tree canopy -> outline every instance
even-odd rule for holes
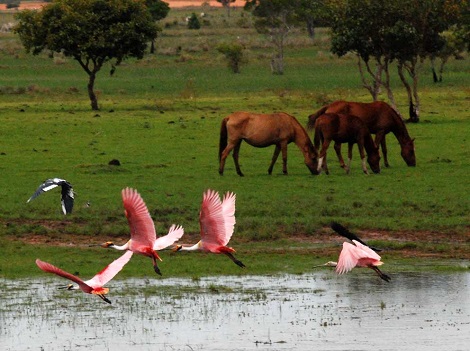
[[[106,62],[111,62],[113,69],[125,59],[131,57],[142,58],[149,42],[157,36],[157,26],[144,0],[56,0],[39,10],[25,10],[17,14],[18,25],[15,30],[18,34],[26,50],[36,55],[45,50],[61,53],[76,60],[89,76],[88,91],[92,109],[98,110],[98,102],[94,90],[94,84],[97,72],[101,69]]]

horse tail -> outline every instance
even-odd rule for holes
[[[312,113],[309,117],[308,115],[307,130],[309,131],[313,130],[315,125],[316,119],[320,116],[324,114],[329,107],[329,105],[325,105],[319,110],[313,114]]]
[[[227,123],[228,117],[227,117],[222,120],[220,132],[219,147],[219,161],[220,163],[222,153],[223,151],[227,146],[227,140],[228,136],[227,127]]]

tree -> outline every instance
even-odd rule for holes
[[[188,29],[193,29],[197,30],[201,28],[201,25],[199,20],[196,14],[193,12],[189,18],[188,21]]]
[[[227,16],[230,17],[231,2],[232,3],[236,1],[237,0],[217,0],[217,2],[221,3],[223,7],[225,7],[227,10]]]
[[[224,54],[227,60],[228,66],[232,71],[234,73],[240,73],[240,65],[247,62],[246,58],[244,56],[244,48],[241,44],[236,42],[231,44],[223,43],[218,45],[217,49],[220,53]]]
[[[169,4],[161,0],[145,0],[145,3],[154,21],[158,21],[166,17],[168,14],[170,10]],[[155,42],[154,38],[151,42],[150,54],[155,52]]]
[[[300,20],[305,22],[307,30],[309,37],[313,40],[315,36],[315,28],[322,25],[329,26],[328,22],[327,20],[329,16],[327,4],[329,0],[300,0],[298,9],[297,10],[298,16]]]
[[[148,41],[155,39],[157,32],[157,27],[143,0],[57,0],[44,6],[42,10],[25,10],[17,14],[18,25],[15,30],[27,52],[37,55],[43,51],[61,52],[66,56],[75,59],[89,76],[87,88],[93,111],[98,109],[98,102],[94,90],[96,76],[105,63],[110,62],[113,70],[127,57],[143,58]]]
[[[419,119],[419,107],[420,103],[418,91],[419,73],[424,60],[438,52],[443,46],[444,42],[440,34],[456,21],[460,13],[463,1],[459,0],[348,0],[336,3],[332,27],[332,52],[341,56],[353,51],[358,57],[358,64],[364,86],[368,89],[375,101],[378,96],[381,87],[385,87],[391,104],[396,108],[393,94],[390,84],[390,64],[396,61],[399,76],[408,93],[410,120],[416,123]],[[365,71],[370,79],[370,84],[366,78]]]
[[[255,28],[260,33],[266,34],[269,38],[274,47],[274,51],[271,60],[271,69],[274,74],[284,74],[284,47],[287,36],[294,24],[299,22],[296,14],[296,10],[299,4],[297,0],[247,0],[244,9],[252,12],[257,19],[255,22]]]

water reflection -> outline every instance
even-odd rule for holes
[[[411,350],[418,348],[429,350],[468,350],[470,330],[470,273],[458,274],[395,274],[391,283],[383,282],[368,271],[339,276],[328,271],[302,275],[223,277],[203,278],[199,280],[183,279],[144,279],[112,280],[110,297],[113,305],[104,304],[99,298],[78,292],[57,290],[63,280],[48,277],[37,280],[2,280],[0,316],[0,350],[7,350],[140,350]]]

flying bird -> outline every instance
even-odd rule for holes
[[[156,250],[161,250],[172,245],[181,238],[184,233],[183,227],[175,225],[171,226],[167,235],[157,238],[154,223],[150,215],[147,207],[141,196],[135,189],[126,188],[122,190],[122,197],[126,215],[129,225],[131,238],[123,245],[119,246],[109,241],[102,244],[101,246],[107,248],[113,248],[117,250],[128,250],[132,253],[137,253],[151,258],[153,262],[153,266],[156,273],[161,275],[161,272],[157,264],[157,260],[162,261]]]
[[[236,195],[230,191],[226,193],[222,201],[216,191],[211,190],[207,190],[203,195],[202,203],[199,217],[200,225],[200,230],[201,240],[196,244],[191,246],[177,245],[173,251],[194,251],[198,250],[218,254],[226,254],[234,263],[243,268],[245,266],[242,262],[235,258],[233,254],[235,251],[233,248],[226,246],[231,238],[234,230],[235,220],[235,205]]]
[[[67,181],[63,179],[57,178],[52,178],[45,181],[38,187],[36,191],[27,201],[27,203],[34,199],[44,192],[46,192],[56,187],[61,186],[61,199],[62,211],[64,214],[68,214],[72,213],[74,202],[74,192],[71,184]]]
[[[378,252],[382,251],[381,249],[375,248],[368,245],[353,233],[351,232],[346,228],[340,224],[336,222],[332,222],[330,225],[333,230],[338,234],[352,241],[355,240],[363,245],[367,246],[373,250],[373,251]]]
[[[96,295],[106,302],[111,304],[111,301],[104,295],[109,292],[109,288],[104,288],[105,284],[115,277],[115,276],[124,266],[130,259],[133,253],[129,251],[122,255],[122,256],[111,263],[89,280],[84,281],[78,277],[59,268],[49,263],[36,259],[36,263],[39,268],[45,272],[52,273],[70,280],[78,285],[70,284],[65,289],[72,290],[77,290],[79,289],[86,293]]]
[[[392,279],[377,267],[383,264],[379,255],[369,247],[362,244],[356,240],[352,240],[353,244],[346,242],[343,243],[343,248],[340,254],[338,262],[330,261],[323,265],[328,266],[336,267],[335,271],[339,274],[347,273],[355,267],[361,267],[370,268],[378,274],[380,278],[388,282]]]

